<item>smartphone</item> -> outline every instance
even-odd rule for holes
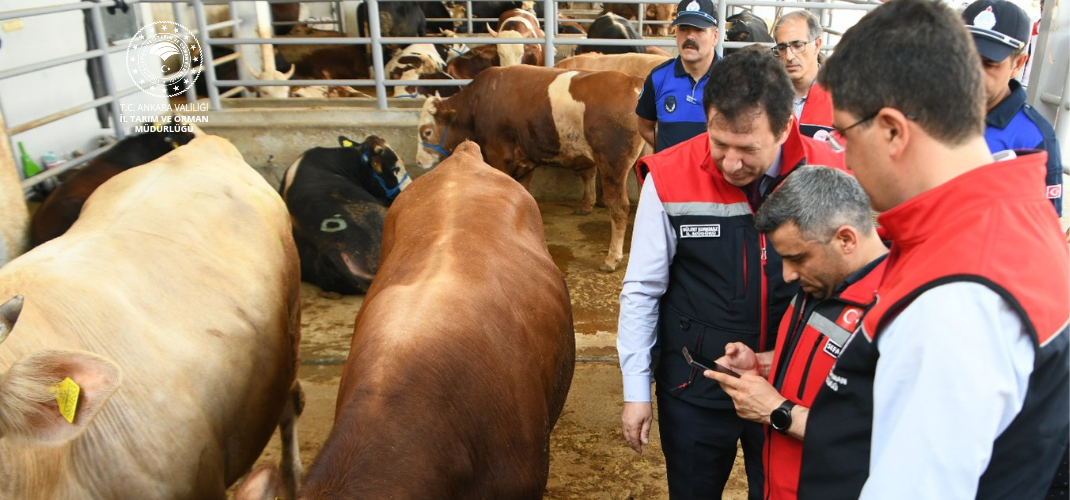
[[[687,347],[683,347],[682,353],[688,364],[695,368],[703,370],[711,370],[729,375],[737,378],[741,378],[739,374],[697,353],[691,353]]]

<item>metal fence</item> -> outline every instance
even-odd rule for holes
[[[543,0],[545,37],[533,39],[492,39],[470,35],[448,38],[386,37],[380,36],[379,0],[366,0],[369,29],[367,37],[302,37],[268,38],[244,36],[240,29],[243,19],[237,15],[239,1],[193,0],[186,2],[171,0],[139,0],[131,3],[172,3],[176,23],[181,21],[180,9],[188,4],[193,8],[195,29],[205,59],[213,63],[202,66],[211,110],[220,110],[222,98],[246,91],[247,87],[277,85],[294,86],[321,85],[374,86],[378,109],[389,109],[386,85],[451,85],[466,84],[471,80],[386,80],[382,46],[416,43],[450,44],[515,43],[543,45],[547,67],[553,65],[558,46],[603,45],[635,45],[675,47],[675,41],[667,38],[636,40],[605,40],[558,36],[558,5],[556,0]],[[262,81],[250,78],[242,65],[238,65],[239,80],[218,80],[214,66],[239,58],[240,52],[216,59],[212,57],[212,44],[227,45],[368,45],[372,57],[371,78],[357,79]],[[119,100],[141,90],[135,85],[124,86],[111,73],[106,56],[125,50],[128,40],[108,42],[101,10],[116,5],[115,0],[101,0],[0,12],[0,21],[72,11],[88,11],[90,22],[88,28],[97,48],[83,52],[0,71],[0,80],[75,62],[96,59],[102,61],[101,83],[104,95],[90,101],[22,123],[12,125],[6,130],[14,148],[14,135],[105,105],[108,109],[113,131],[120,140],[125,135],[120,120]],[[880,4],[880,0],[832,1],[716,0],[719,19],[727,19],[730,9],[765,7],[782,8],[805,8],[813,10],[826,26],[832,26],[834,13],[849,10],[870,10]],[[63,167],[43,172],[23,182],[24,187],[32,186],[88,161],[105,151],[108,147],[99,147],[67,163]],[[208,24],[204,6],[221,4],[229,6],[231,20],[213,24]],[[1070,92],[1065,92],[1065,81],[1061,95],[1049,92],[1038,97],[1043,101],[1064,110],[1070,110]],[[471,28],[476,22],[494,22],[498,19],[471,18],[473,2],[490,0],[465,0],[467,17],[458,21]],[[317,24],[328,22],[341,26],[344,18],[341,5],[335,0],[312,0],[304,3],[334,3],[336,18],[332,21],[315,20]],[[1065,149],[1070,141],[1070,119],[1063,118],[1057,125]],[[745,43],[725,41],[725,29],[719,31],[718,50],[749,45]],[[676,0],[618,0],[618,3],[677,3]],[[644,19],[644,9],[640,8],[637,22],[640,32],[643,25],[660,22]],[[214,36],[220,29],[235,27],[234,37]],[[192,86],[185,95],[190,103],[198,98]],[[1046,27],[1052,26],[1050,9],[1045,13]],[[839,36],[837,30],[828,30],[826,37]],[[260,0],[269,3],[288,3],[283,0]],[[832,49],[835,45],[827,38],[825,47]],[[227,92],[221,92],[219,87],[235,87]],[[1034,58],[1043,58],[1044,54],[1035,54]]]

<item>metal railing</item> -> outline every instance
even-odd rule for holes
[[[210,109],[220,110],[222,98],[244,92],[247,87],[260,86],[344,85],[355,86],[375,86],[377,108],[388,109],[387,86],[404,85],[447,86],[468,84],[471,80],[388,80],[384,73],[383,46],[415,43],[456,44],[506,43],[544,45],[545,65],[553,67],[557,46],[610,45],[629,45],[675,47],[675,41],[667,38],[631,40],[590,39],[558,35],[559,18],[556,0],[542,0],[545,37],[524,39],[494,39],[469,35],[456,37],[383,37],[381,32],[378,0],[367,0],[368,37],[302,37],[266,38],[241,36],[240,27],[244,20],[235,14],[237,3],[253,0],[138,0],[129,3],[172,3],[176,22],[183,23],[181,6],[192,5],[195,33],[199,40],[204,60],[213,62],[202,66]],[[240,58],[239,52],[220,58],[213,57],[212,44],[221,45],[364,45],[369,47],[372,61],[370,79],[260,81],[249,77],[243,64],[238,64],[238,80],[219,80],[214,66]],[[125,135],[120,120],[119,100],[139,91],[137,85],[119,89],[106,59],[109,55],[126,49],[129,40],[120,40],[108,46],[100,9],[116,6],[115,0],[102,0],[98,2],[86,2],[0,12],[0,21],[19,18],[75,11],[89,11],[91,34],[98,48],[80,53],[0,71],[0,80],[94,58],[103,61],[103,96],[8,128],[10,136],[22,133],[100,106],[109,106],[112,129],[119,140]],[[722,0],[717,3],[719,19],[726,19],[729,8],[761,6],[837,10],[856,9],[869,10],[879,5],[879,0],[856,0],[815,2],[760,0]],[[85,163],[107,148],[97,148],[54,169],[43,172],[24,181],[22,186],[29,187]],[[230,20],[208,25],[205,5],[230,5]],[[465,19],[453,19],[468,26],[470,34],[476,22],[496,22],[497,19],[473,18],[472,4],[483,0],[466,0]],[[719,31],[717,49],[744,47],[751,43],[725,41],[725,29]],[[644,25],[661,24],[667,21],[645,19],[645,8],[639,8],[636,23],[640,31]],[[310,0],[306,3],[335,3],[336,24],[341,25],[343,14],[337,0]],[[230,26],[235,28],[234,36],[218,37],[213,34]],[[186,92],[187,101],[192,102],[198,98],[192,85]],[[619,0],[618,3],[648,4],[643,0]],[[652,3],[676,4],[676,0],[658,0]],[[569,19],[565,22],[593,22],[588,19]],[[285,3],[287,0],[261,0],[270,3]],[[222,93],[221,87],[235,87]],[[318,19],[315,24],[330,22]]]

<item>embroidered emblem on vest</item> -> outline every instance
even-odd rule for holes
[[[674,96],[668,96],[665,101],[664,106],[665,111],[669,113],[673,113],[677,106],[676,100]]]
[[[843,348],[839,345],[834,342],[830,339],[828,339],[824,347],[823,351],[830,356],[837,359],[842,352]]]
[[[1047,197],[1049,199],[1057,199],[1062,197],[1062,185],[1051,185],[1046,187]]]
[[[721,236],[720,224],[706,224],[702,225],[682,225],[680,228],[680,238],[716,238]]]

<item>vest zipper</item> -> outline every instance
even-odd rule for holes
[[[760,272],[758,278],[760,280],[761,296],[760,310],[761,326],[759,347],[760,351],[764,351],[768,350],[766,344],[768,315],[767,306],[767,296],[768,292],[767,287],[767,281],[765,273],[765,268],[767,260],[767,247],[766,238],[764,234],[759,233],[760,257]]]

